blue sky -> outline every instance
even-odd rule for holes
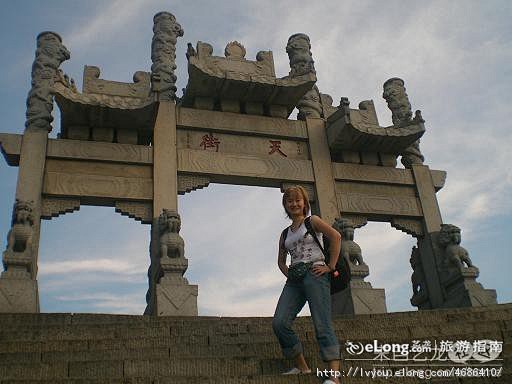
[[[153,14],[165,10],[174,13],[186,33],[177,44],[178,96],[187,81],[185,43],[201,40],[213,45],[215,55],[222,55],[226,43],[237,40],[245,46],[249,60],[260,50],[273,50],[278,78],[287,75],[289,69],[285,46],[289,36],[300,31],[310,35],[320,91],[330,94],[336,102],[345,95],[355,107],[361,100],[374,99],[381,125],[390,125],[392,116],[381,96],[383,82],[394,75],[404,79],[413,109],[421,109],[428,129],[421,142],[427,166],[449,172],[445,188],[437,194],[444,222],[462,227],[462,243],[481,272],[478,281],[488,288],[497,289],[499,303],[512,301],[509,282],[512,223],[512,175],[509,155],[512,142],[509,99],[512,92],[512,48],[511,3],[507,1],[482,2],[478,1],[383,2],[358,0],[315,3],[308,1],[28,1],[3,3],[0,27],[2,73],[0,80],[1,133],[23,133],[25,101],[30,85],[30,69],[34,56],[36,35],[48,29],[60,34],[72,57],[61,68],[76,80],[80,90],[84,64],[100,66],[102,78],[129,82],[137,69],[149,71]],[[277,236],[287,223],[281,208],[279,190],[250,187],[215,185],[178,198],[189,268],[186,276],[192,284],[199,284],[199,312],[203,315],[271,315],[284,281],[276,266]],[[82,207],[80,211],[43,222],[39,260],[39,288],[43,312],[78,312],[141,313],[145,306],[146,272],[148,265],[149,227],[115,213],[113,208]],[[354,234],[370,267],[369,280],[375,288],[385,288],[389,311],[412,310],[409,258],[414,239],[384,223],[371,223]],[[0,231],[5,249],[18,170],[2,161],[0,168]],[[58,110],[51,138],[59,131]]]

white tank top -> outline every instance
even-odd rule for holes
[[[299,262],[306,262],[304,263],[312,262],[316,264],[324,264],[325,258],[321,250],[316,243],[313,237],[308,233],[306,237],[307,229],[303,221],[299,228],[293,232],[289,226],[284,246],[291,255],[291,266]],[[316,234],[319,241],[323,248],[323,234],[317,232]]]

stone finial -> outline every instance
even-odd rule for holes
[[[391,78],[386,81],[383,86],[384,89],[383,94],[383,98],[387,101],[388,107],[392,112],[392,119],[394,126],[399,127],[408,124],[412,118],[412,113],[411,106],[406,91],[403,80],[399,78]]]
[[[168,12],[159,12],[154,17],[153,36],[151,50],[151,58],[153,63],[151,67],[151,72],[152,91],[158,93],[158,100],[174,100],[176,96],[175,93],[177,89],[175,85],[177,77],[174,73],[176,66],[175,62],[176,54],[175,55],[177,38],[183,36],[184,32],[181,26],[176,20],[175,16]]]
[[[296,77],[311,73],[316,75],[316,71],[314,67],[314,61],[312,57],[310,39],[305,33],[298,33],[291,36],[288,41],[286,48],[289,57],[290,67],[289,77]],[[304,120],[308,117],[323,117],[323,112],[321,94],[315,84],[312,89],[305,94],[297,104],[297,107],[299,111],[297,118],[300,120]]]
[[[50,132],[52,128],[51,123],[53,120],[52,114],[53,106],[53,88],[55,81],[59,79],[59,67],[62,62],[70,58],[70,53],[62,43],[61,37],[56,32],[42,32],[37,37],[37,47],[34,62],[32,68],[32,74],[31,89],[28,94],[27,101],[26,121],[25,125],[27,129],[44,129]]]
[[[455,225],[449,224],[442,224],[438,239],[440,246],[444,249],[445,265],[449,267],[454,267],[460,270],[467,268],[476,268],[473,264],[466,249],[460,246],[461,240],[461,229]],[[463,267],[465,263],[467,267]]]
[[[244,46],[240,43],[236,41],[232,41],[234,42],[231,42],[226,45],[224,53],[226,58],[233,59],[241,59],[245,58],[246,52],[246,50]]]
[[[314,66],[314,62],[312,57],[310,39],[305,33],[298,33],[291,36],[288,40],[286,51],[288,55],[291,69],[289,75],[291,77],[300,76],[309,73],[316,73]]]
[[[399,78],[391,78],[386,81],[383,86],[383,97],[386,101],[390,110],[392,111],[392,117],[393,125],[398,128],[413,123],[424,123],[420,111],[416,111],[414,121],[412,118],[412,111],[411,107],[403,80]],[[402,164],[407,168],[411,168],[413,164],[423,164],[424,159],[419,146],[420,142],[419,139],[402,152]]]

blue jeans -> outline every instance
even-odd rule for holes
[[[332,327],[331,312],[330,282],[328,273],[318,277],[314,276],[311,271],[308,271],[302,282],[286,282],[277,305],[272,324],[273,329],[278,339],[284,355],[287,358],[295,358],[304,351],[301,343],[292,328],[293,321],[304,306],[306,301],[308,302],[315,329],[316,338],[319,345],[321,357],[323,361],[339,360],[341,356],[339,343]]]

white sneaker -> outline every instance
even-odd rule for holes
[[[306,374],[310,374],[311,372],[311,370],[309,369],[305,371],[303,371],[296,367],[294,367],[288,371],[287,371],[281,374],[284,375],[291,375]]]

